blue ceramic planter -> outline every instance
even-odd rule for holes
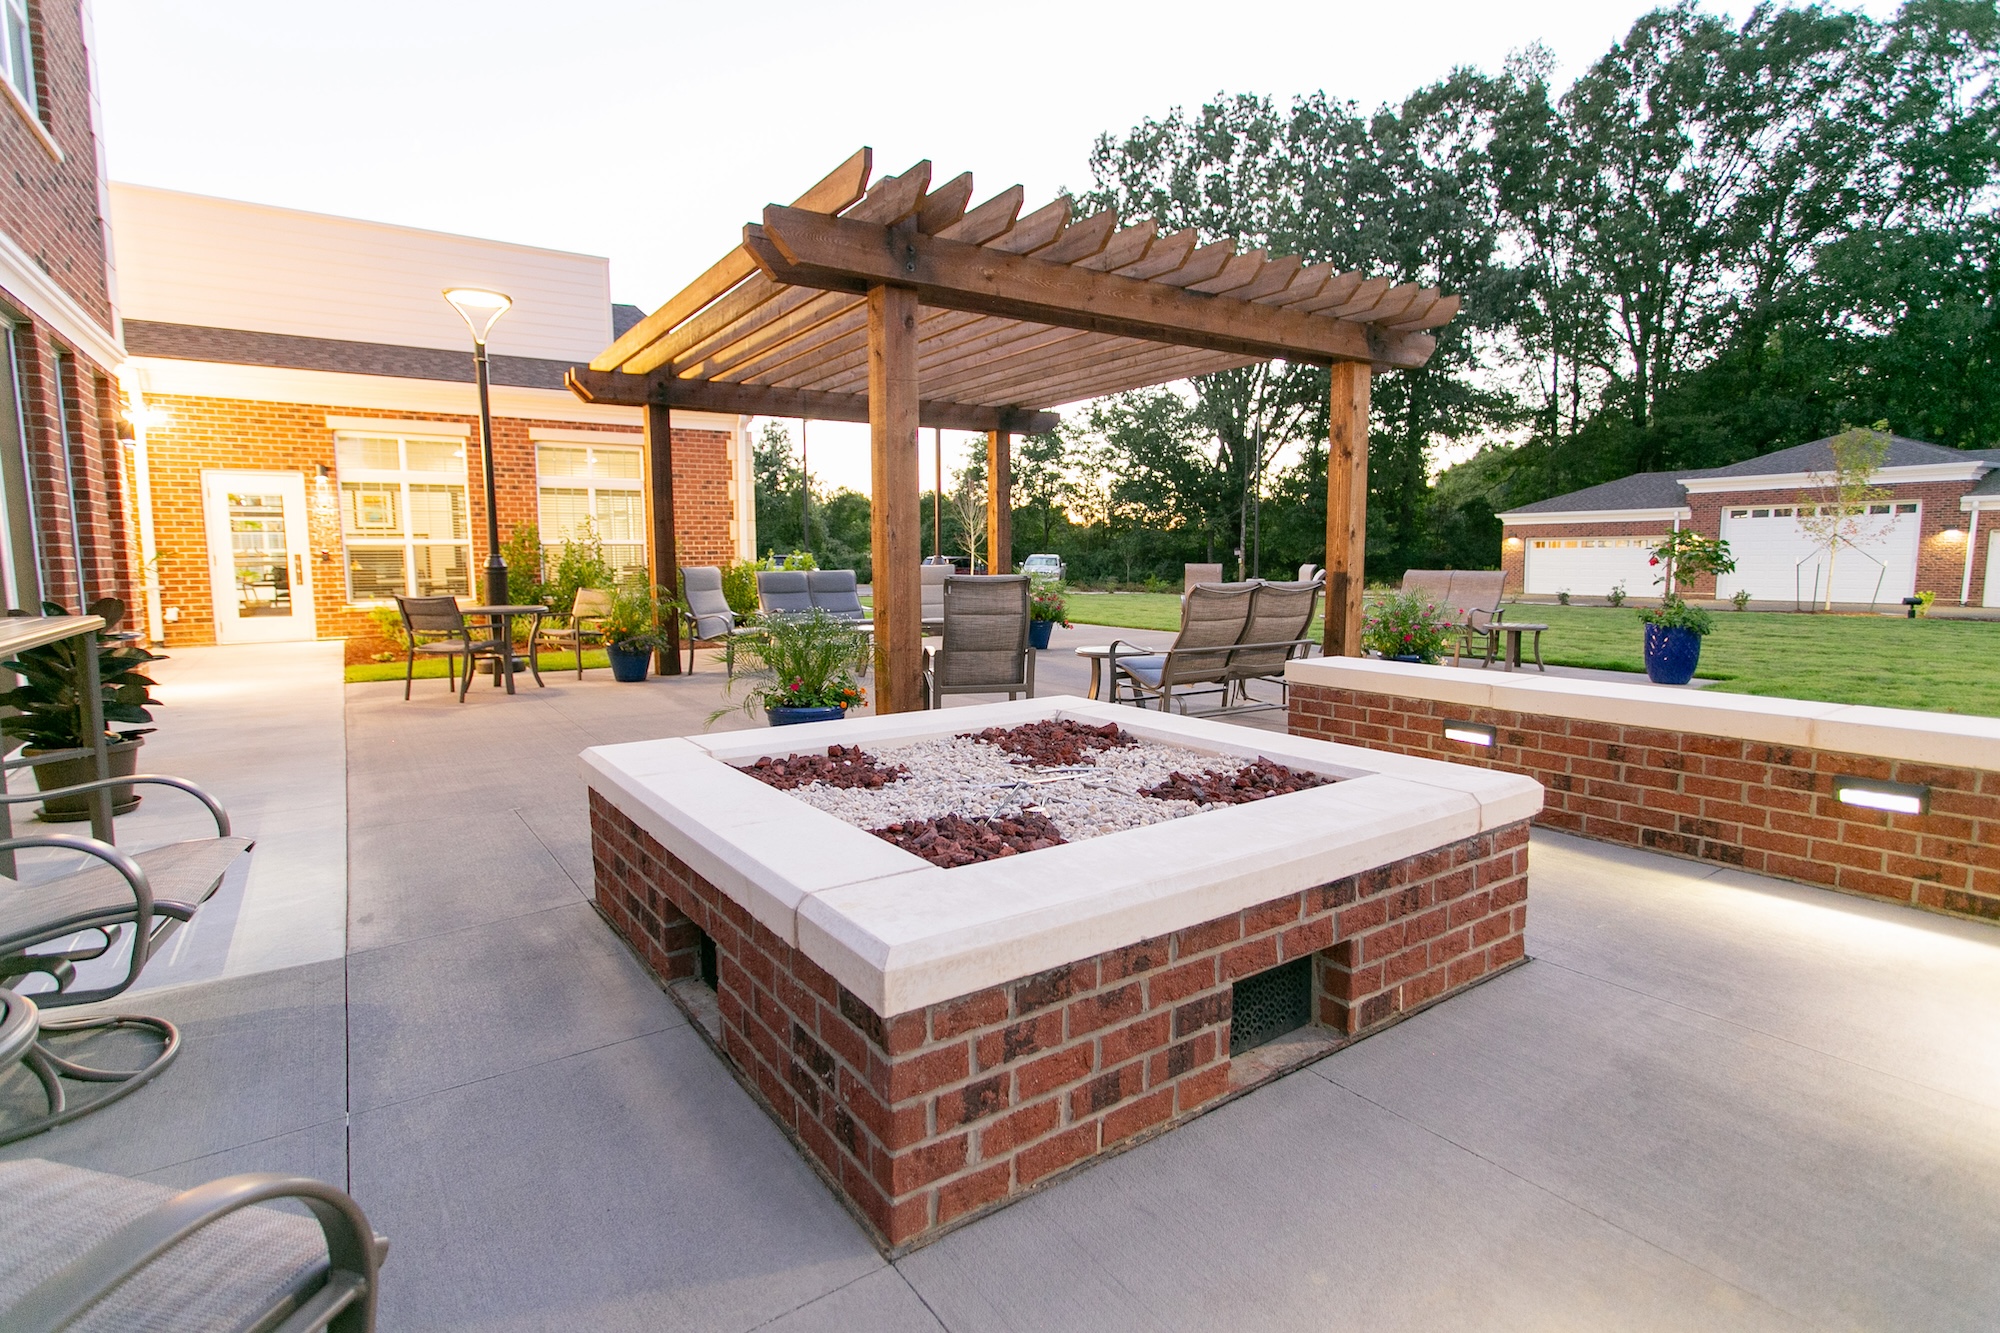
[[[767,709],[767,716],[771,726],[780,726],[843,719],[845,714],[845,707],[835,706],[820,707],[778,707]]]
[[[607,652],[614,680],[626,683],[643,682],[647,677],[652,650],[627,650],[614,645],[607,645]]]
[[[1703,636],[1690,628],[1648,625],[1644,627],[1643,651],[1647,675],[1653,683],[1669,685],[1686,685],[1691,681],[1699,661]]]
[[[1050,620],[1030,620],[1030,645],[1037,650],[1045,650],[1050,647],[1051,637],[1055,622]]]

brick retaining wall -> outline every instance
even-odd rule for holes
[[[1522,959],[1526,907],[1526,823],[1512,824],[1406,860],[929,1007],[884,1018],[729,899],[593,791],[590,796],[597,908],[662,982],[697,975],[700,931],[715,942],[723,1049],[748,1085],[888,1247],[905,1248],[1051,1180],[1066,1170],[1182,1122],[1232,1092],[1231,982],[1298,957],[1313,955],[1318,1025],[1345,1039],[1365,1034]]]
[[[1538,822],[1560,830],[1955,915],[2000,922],[2000,772],[1515,711],[1293,681],[1288,729],[1295,734],[1523,774],[1544,783],[1547,798]],[[1928,815],[1893,814],[1842,804],[1833,795],[1833,779],[1841,774],[1930,786]],[[1491,750],[1443,738],[1445,719],[1492,725],[1498,734]]]

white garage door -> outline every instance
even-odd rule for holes
[[[1620,537],[1536,538],[1527,540],[1524,586],[1528,594],[1553,594],[1566,591],[1580,597],[1602,597],[1621,584],[1629,596],[1644,597],[1658,592],[1653,581],[1658,571],[1650,564],[1652,549],[1662,541],[1665,534],[1647,537]]]
[[[1867,522],[1875,527],[1875,538],[1857,550],[1843,545],[1829,563],[1828,553],[1800,530],[1794,506],[1733,508],[1723,511],[1721,532],[1737,565],[1734,573],[1719,579],[1719,596],[1726,598],[1743,589],[1760,602],[1818,604],[1826,598],[1830,564],[1833,603],[1896,604],[1913,593],[1921,524],[1920,506],[1914,502],[1871,505]]]

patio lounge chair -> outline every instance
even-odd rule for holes
[[[857,575],[851,570],[816,570],[807,572],[808,593],[813,607],[843,621],[864,622],[869,619],[869,612],[861,604],[858,595]]]
[[[419,655],[447,655],[448,674],[462,704],[468,691],[474,661],[481,658],[498,661],[504,648],[496,637],[474,639],[455,598],[448,596],[410,597],[400,595],[395,598],[401,618],[407,646],[405,699],[410,699],[415,657]],[[462,680],[452,675],[457,659],[462,656],[466,659]],[[443,635],[438,639],[423,641],[424,635]],[[541,681],[537,669],[534,674],[539,685]]]
[[[1135,689],[1134,703],[1147,694],[1159,698],[1161,711],[1170,711],[1175,690],[1193,686],[1208,686],[1227,695],[1230,688],[1229,659],[1244,637],[1257,582],[1235,583],[1195,583],[1188,590],[1182,602],[1183,623],[1174,643],[1163,652],[1115,639],[1110,646],[1109,663],[1112,701],[1118,702],[1122,676]]]
[[[1249,681],[1276,679],[1283,687],[1285,664],[1291,659],[1308,655],[1314,642],[1306,636],[1318,603],[1322,585],[1316,579],[1292,583],[1262,583],[1255,587],[1241,645],[1228,656],[1226,675],[1240,706],[1273,707],[1255,700],[1247,691]]]
[[[602,628],[594,628],[589,622],[600,621],[611,613],[611,593],[601,589],[581,588],[575,593],[570,616],[539,623],[531,647],[531,660],[544,645],[574,650],[576,657],[576,674],[580,681],[583,675],[583,653],[587,642],[603,643]]]
[[[1444,608],[1453,620],[1456,630],[1453,652],[1454,666],[1463,654],[1476,653],[1491,662],[1496,638],[1487,628],[1500,622],[1504,615],[1503,600],[1505,575],[1503,571],[1468,571],[1412,570],[1406,572],[1401,589],[1404,593],[1416,592],[1424,594]]]
[[[682,567],[681,574],[686,606],[682,614],[688,637],[688,673],[693,674],[695,660],[695,645],[698,640],[725,640],[738,632],[737,617],[724,595],[721,568],[711,567]]]
[[[806,571],[793,570],[789,571],[759,571],[756,576],[761,614],[766,616],[805,613],[814,610]]]
[[[182,1328],[366,1333],[374,1328],[379,1268],[389,1249],[348,1194],[322,1182],[272,1173],[234,1175],[180,1192],[161,1185],[37,1159],[0,1162],[0,1194],[10,1205],[0,1213],[0,1325],[15,1333]],[[309,1217],[256,1204],[293,1199],[311,1211]]]
[[[24,836],[0,841],[0,850],[52,849],[83,854],[100,862],[36,884],[0,877],[0,985],[10,997],[8,1023],[11,1029],[24,1013],[41,1034],[68,1034],[115,1028],[149,1030],[162,1039],[162,1050],[137,1070],[100,1070],[65,1059],[33,1032],[7,1062],[24,1061],[39,1080],[50,1107],[47,1115],[16,1124],[0,1123],[0,1145],[37,1134],[130,1094],[163,1070],[179,1052],[179,1031],[167,1020],[133,1015],[100,1015],[54,1023],[38,1021],[37,1011],[89,1004],[113,998],[130,988],[165,941],[213,895],[231,866],[253,843],[231,834],[228,816],[211,796],[180,778],[145,775],[97,780],[49,792],[0,794],[0,803],[10,804],[128,784],[157,785],[187,791],[202,802],[215,822],[217,834],[128,855],[107,843],[73,835]],[[95,985],[77,988],[76,966],[121,950],[125,954],[122,973]],[[70,1107],[62,1079],[120,1085],[109,1095]],[[21,980],[43,977],[51,987],[26,997],[12,994]]]
[[[950,564],[925,563],[920,568],[920,616],[923,631],[926,635],[941,633],[944,614],[944,582],[954,574]]]
[[[928,677],[931,708],[941,708],[944,694],[1006,693],[1010,701],[1023,693],[1033,698],[1036,655],[1029,645],[1030,581],[1027,575],[952,576],[943,583],[942,645],[926,652],[925,669]]]

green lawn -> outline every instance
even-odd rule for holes
[[[2000,623],[1895,617],[1724,611],[1715,613],[1716,631],[1705,641],[1699,675],[1718,680],[1717,690],[1768,696],[2000,716]],[[1634,608],[1510,605],[1510,618],[1551,625],[1542,640],[1544,661],[1558,665],[1642,672],[1640,621]],[[1069,612],[1075,623],[1170,631],[1179,628],[1179,597],[1174,594],[1070,593]]]
[[[345,680],[349,683],[375,682],[389,680],[402,681],[405,671],[405,660],[399,656],[395,661],[386,663],[364,663],[345,667]],[[562,671],[574,672],[576,663],[574,653],[545,651],[537,656],[541,672]],[[418,660],[413,674],[416,679],[445,679],[447,674],[445,660],[440,657],[430,657]],[[600,648],[586,651],[584,658],[584,669],[598,668],[608,669],[608,658]],[[525,663],[520,673],[526,675]],[[481,663],[481,670],[486,670],[486,664]]]

